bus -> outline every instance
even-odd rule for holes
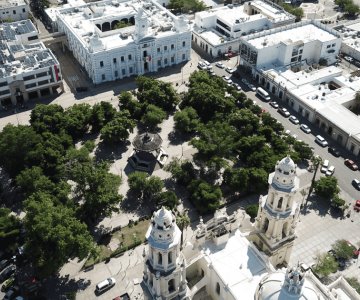
[[[256,91],[256,94],[265,101],[268,102],[272,99],[270,97],[269,95],[263,88],[259,87],[258,87]]]

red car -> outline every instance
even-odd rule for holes
[[[360,211],[360,200],[356,200],[356,201],[354,205],[354,210],[358,212]]]
[[[352,170],[355,171],[359,169],[357,164],[353,161],[349,159],[345,159],[344,164]]]

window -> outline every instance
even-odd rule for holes
[[[175,57],[173,57],[175,56],[171,57],[171,63],[174,63],[175,61]]]
[[[291,62],[293,62],[297,61],[297,57],[293,57],[292,59],[291,57]]]
[[[50,82],[47,80],[42,80],[44,81],[39,81],[38,84],[39,86],[42,85],[48,84]]]
[[[28,41],[35,40],[39,39],[38,38],[38,36],[36,35],[34,36],[32,36],[28,37]]]
[[[159,65],[157,66],[161,66],[161,59],[159,59],[157,64]]]
[[[164,60],[164,64],[167,65],[168,63],[168,59],[166,57]]]
[[[122,69],[122,75],[126,75],[126,69]]]
[[[162,265],[162,254],[160,253],[158,253],[158,264],[161,265]]]
[[[182,54],[182,60],[185,60],[186,59],[186,55],[184,54]]]
[[[24,14],[26,12],[25,8],[23,8],[22,11]]]
[[[171,50],[174,50],[175,46],[174,48],[174,44],[171,44]]]
[[[0,87],[3,87],[8,85],[7,81],[3,82],[1,82],[0,85]],[[26,77],[24,77],[24,82],[25,81],[30,79],[25,79]],[[33,78],[32,79],[35,77],[32,75]],[[29,75],[28,77],[30,77]]]
[[[184,47],[186,46],[186,42],[184,40],[182,43],[183,48]]]
[[[102,74],[102,80],[105,80],[105,74]]]
[[[33,83],[25,85],[26,89],[36,87],[36,83]]]
[[[130,53],[128,56],[128,60],[132,60],[132,55]]]
[[[220,285],[217,281],[216,286],[216,292],[219,296],[220,294]]]
[[[164,51],[167,51],[167,46],[164,46]]]
[[[335,47],[336,46],[335,42],[333,45],[332,43],[332,47]]]
[[[133,72],[133,67],[129,67],[129,73],[132,74]]]
[[[299,52],[299,54],[302,54],[303,53],[303,49],[300,49]]]
[[[168,255],[168,263],[171,264],[172,262],[172,252],[169,252]]]
[[[37,74],[36,75],[37,78],[46,76],[49,74],[46,72],[42,72]]]
[[[116,64],[117,60],[116,58],[113,58],[113,63]]]
[[[280,197],[279,201],[278,202],[277,208],[280,209],[282,206],[283,201],[283,197]]]
[[[332,45],[327,45],[326,49],[327,48],[330,48],[331,46]]]
[[[100,67],[103,67],[104,65],[103,61],[100,61]]]
[[[3,90],[5,91],[0,91],[0,95],[3,95],[10,94],[10,90]]]
[[[16,10],[13,10],[13,14],[15,15],[16,14]]]
[[[121,56],[121,62],[124,62],[124,56]]]
[[[160,48],[157,48],[157,52],[160,53],[161,49],[160,51]]]
[[[117,70],[115,71],[114,72],[115,77],[118,77],[118,71]]]

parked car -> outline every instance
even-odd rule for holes
[[[2,283],[3,282],[14,274],[16,270],[16,266],[15,265],[11,265],[9,266],[2,271],[0,275],[0,283]]]
[[[356,200],[354,206],[354,210],[358,212],[360,211],[360,200]]]
[[[335,170],[335,167],[334,166],[330,166],[327,170],[325,174],[327,176],[332,176]]]
[[[329,160],[324,160],[320,171],[323,173],[326,173],[329,167]]]
[[[232,74],[237,70],[229,67],[227,67],[226,66],[225,71],[231,74]]]
[[[11,260],[9,259],[4,259],[0,261],[0,271],[1,271],[11,264]]]
[[[250,83],[248,83],[248,87],[252,92],[256,92],[257,89],[256,86]]]
[[[223,80],[229,84],[232,84],[233,82],[230,77],[231,76],[223,76]]]
[[[318,135],[315,138],[315,142],[319,144],[319,145],[323,147],[327,147],[328,145],[328,143],[322,136]]]
[[[338,157],[340,156],[340,152],[334,147],[329,147],[328,150],[328,152],[332,154],[333,156]]]
[[[130,300],[130,297],[128,293],[124,293],[126,294],[123,294],[112,299],[115,300]]]
[[[285,117],[289,117],[290,115],[290,114],[286,108],[283,108],[279,107],[278,112]]]
[[[206,65],[207,69],[208,69],[212,68],[211,64],[207,61],[205,60],[201,61]]]
[[[208,73],[212,76],[216,75],[215,74],[215,73],[212,69],[208,69]]]
[[[99,282],[96,286],[96,293],[99,294],[100,294],[106,291],[112,287],[116,284],[116,280],[112,277],[111,277]]]
[[[202,70],[207,70],[207,65],[206,67],[205,63],[200,61],[198,64],[198,68]]]
[[[233,83],[233,85],[236,89],[237,91],[241,91],[242,90],[241,86],[237,83]]]
[[[221,69],[224,69],[225,67],[225,65],[224,64],[220,62],[216,62],[215,65],[215,66]]]
[[[20,289],[19,286],[14,286],[8,290],[3,299],[4,300],[11,300],[15,298],[18,294]]]
[[[269,103],[270,105],[271,106],[276,109],[279,107],[278,103],[274,101],[273,101]]]
[[[294,116],[292,114],[289,118],[290,122],[292,122],[292,123],[297,125],[298,123],[299,125],[299,120]]]
[[[358,190],[360,191],[360,181],[357,179],[353,179],[352,181],[352,185]]]
[[[301,124],[300,127],[300,129],[304,132],[308,134],[311,133],[311,129],[307,126],[309,125],[303,124]]]
[[[354,171],[358,170],[359,169],[357,164],[353,161],[349,159],[345,159],[344,164],[349,168]]]
[[[353,60],[353,58],[349,56],[345,56],[344,59],[349,62],[352,62]]]
[[[8,290],[14,283],[15,282],[15,278],[13,277],[11,277],[6,280],[4,282],[1,288],[1,291],[4,292]]]
[[[247,79],[244,78],[241,80],[243,84],[247,86],[249,84],[247,80]]]

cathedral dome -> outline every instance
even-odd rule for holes
[[[288,156],[284,158],[279,162],[278,161],[277,168],[281,169],[282,173],[287,174],[287,173],[290,174],[295,173],[296,169],[296,165],[292,159],[291,160],[290,156]]]
[[[264,277],[261,281],[256,291],[255,300],[290,300],[294,299],[299,300],[323,300],[323,298],[310,281],[306,279],[305,274],[301,272],[299,267],[288,269],[286,272],[282,271],[278,271],[270,274]]]
[[[174,221],[174,218],[171,212],[164,207],[161,208],[161,209],[154,213],[154,222],[159,229],[165,229],[171,226]]]

